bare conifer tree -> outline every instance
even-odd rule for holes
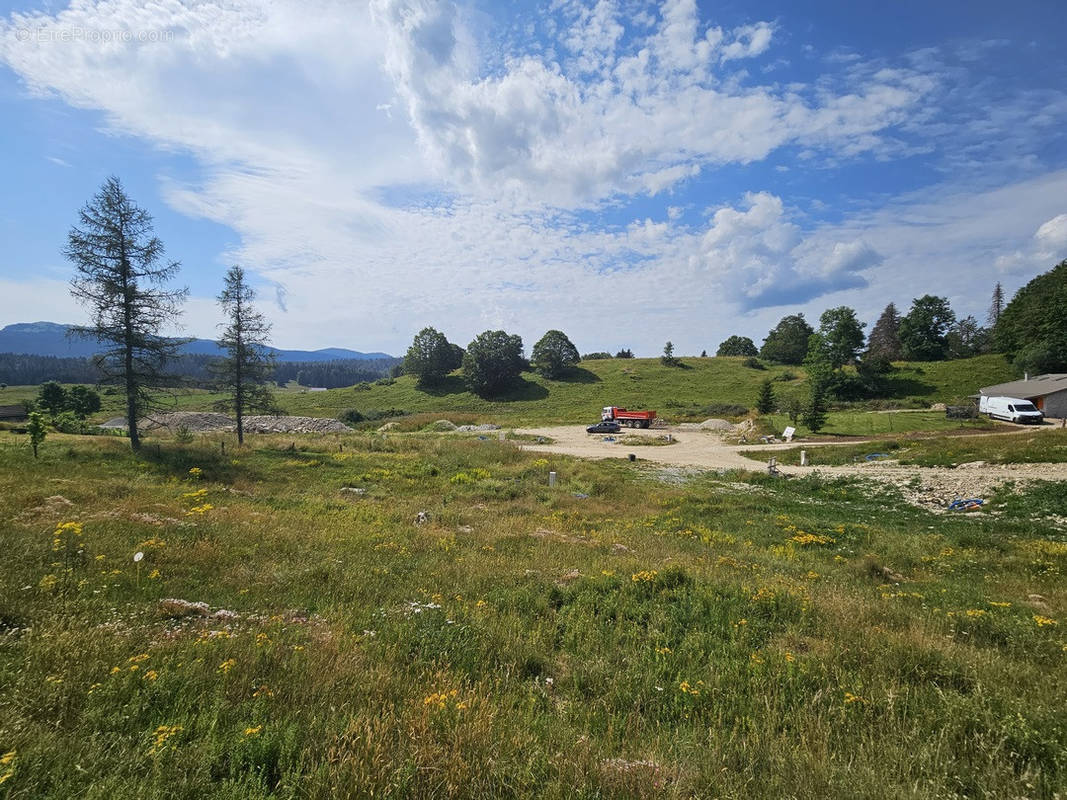
[[[256,292],[246,283],[244,271],[240,266],[232,266],[226,275],[224,288],[218,299],[228,319],[225,329],[217,344],[228,354],[212,366],[221,386],[230,395],[221,405],[233,410],[236,416],[238,441],[243,444],[244,418],[248,411],[272,411],[274,407],[273,396],[266,384],[274,368],[273,355],[268,348],[270,326],[252,304]]]
[[[165,252],[162,242],[153,235],[152,217],[128,198],[118,178],[112,175],[79,213],[80,226],[71,227],[64,256],[76,266],[70,289],[75,299],[90,308],[92,324],[72,329],[72,334],[96,339],[104,347],[97,359],[105,382],[117,383],[124,388],[129,436],[133,450],[139,450],[138,417],[159,404],[154,390],[176,385],[174,377],[165,373],[166,364],[177,356],[185,340],[161,336],[165,327],[176,322],[188,290],[164,288],[179,270],[178,262],[163,262]]]
[[[991,329],[995,327],[1005,307],[1004,294],[1001,283],[998,281],[995,286],[992,296],[990,309],[987,321],[987,327]]]

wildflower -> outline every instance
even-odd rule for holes
[[[1012,604],[1010,602],[1006,602],[990,601],[989,604],[990,606],[1004,608],[1011,607]]]
[[[760,664],[764,663],[764,660],[757,650],[751,654],[750,659],[753,663]]]
[[[257,736],[261,732],[263,725],[253,727],[249,727],[244,730],[244,737],[250,737]]]
[[[192,507],[189,511],[186,512],[186,516],[190,516],[196,514],[202,515],[214,508],[213,504],[205,503],[201,505]]]
[[[257,633],[255,639],[256,637],[256,646],[261,647],[271,642],[267,634],[263,633]]]
[[[189,469],[188,474],[195,480],[197,480],[201,477],[203,472],[201,468],[197,467],[193,467]]]
[[[236,660],[232,658],[226,660],[219,665],[218,670],[225,674],[226,674],[236,665]]]
[[[844,701],[846,705],[857,703],[868,703],[863,697],[854,694],[850,692],[846,691],[844,694]]]
[[[983,609],[969,609],[965,611],[967,617],[980,617],[985,616],[987,612]]]
[[[1040,627],[1055,626],[1059,623],[1054,619],[1040,615],[1033,615],[1034,622]]]
[[[143,676],[142,676],[144,680],[152,682],[156,681],[158,678],[158,672],[154,670],[147,670]]]
[[[467,708],[468,704],[462,701],[457,701],[458,690],[453,689],[449,692],[435,692],[423,698],[423,705],[429,707],[433,707],[439,710],[444,710],[451,704],[455,709],[460,710]]]
[[[153,743],[147,755],[154,756],[162,752],[166,749],[168,740],[183,730],[183,727],[178,725],[159,725],[153,735]]]
[[[269,687],[265,685],[260,685],[253,693],[253,698],[263,697],[272,698],[274,697],[274,692]]]
[[[59,675],[50,675],[45,678],[46,682],[54,684],[58,684],[63,682],[63,677]]]
[[[833,543],[834,541],[831,537],[818,534],[807,533],[799,530],[796,535],[793,536],[788,540],[804,546],[815,544],[824,544]]]
[[[299,652],[304,651],[305,647],[302,645],[293,645],[292,649],[294,650],[292,651]]]
[[[102,554],[95,556],[94,559],[96,561],[101,561],[106,560],[106,556]]]
[[[734,624],[734,628],[739,628],[744,626],[747,625],[747,618],[743,618],[739,620]]]
[[[146,660],[150,657],[148,653],[143,653],[138,655],[130,657],[128,660],[129,663],[140,663]]]
[[[753,602],[758,602],[768,600],[773,600],[775,597],[775,592],[771,589],[767,587],[760,587],[755,594],[750,597]]]
[[[103,685],[100,683],[95,683],[93,684],[92,684],[87,692],[87,694],[92,694],[97,689],[101,687]]]
[[[670,654],[672,652],[671,648],[665,646],[663,647],[656,647],[655,650],[656,653],[662,655]]]
[[[14,749],[0,756],[0,768],[5,769],[0,775],[0,785],[12,778],[15,772],[15,765],[17,753]]]
[[[51,592],[54,589],[59,579],[53,574],[49,574],[42,577],[38,585],[40,589]]]
[[[180,496],[184,499],[189,499],[198,500],[204,497],[208,494],[208,490],[206,488],[202,488],[191,492],[184,493]]]
[[[700,689],[691,685],[688,681],[682,681],[679,685],[679,690],[684,694],[695,696],[699,696],[700,692]],[[698,685],[703,685],[703,681],[698,681]]]
[[[479,608],[487,607],[487,603],[485,599],[480,599],[476,602],[475,606]]]
[[[118,673],[122,671],[120,667],[114,665],[111,669],[109,674],[113,675]]]
[[[147,577],[153,580],[161,578],[161,573],[159,569],[153,569]]]
[[[657,570],[643,570],[632,574],[631,579],[633,583],[641,583],[643,582],[648,583],[654,581],[658,574]]]
[[[792,653],[787,651],[784,655],[785,660],[790,663],[795,662],[795,657]]]

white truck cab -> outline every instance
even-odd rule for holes
[[[979,402],[979,411],[986,414],[991,418],[1001,419],[1016,423],[1040,423],[1043,419],[1043,413],[1028,400],[1002,396],[986,396],[982,395]]]

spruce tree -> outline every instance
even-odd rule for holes
[[[867,358],[873,359],[885,362],[898,361],[902,358],[902,351],[899,334],[901,317],[892,301],[886,307],[873,328],[868,340]]]
[[[768,379],[762,382],[756,402],[756,409],[761,414],[768,414],[773,412],[775,407],[775,398],[772,381]]]
[[[228,397],[219,403],[220,407],[232,409],[236,417],[238,442],[243,445],[244,417],[249,410],[270,411],[274,408],[273,397],[267,385],[273,369],[273,356],[268,347],[270,326],[252,304],[255,298],[255,291],[246,283],[244,269],[235,265],[227,272],[223,290],[217,299],[228,319],[227,325],[217,344],[227,355],[212,365],[219,384],[227,393]]]
[[[73,328],[73,334],[94,338],[104,347],[97,361],[105,382],[119,383],[124,389],[128,430],[132,449],[140,450],[138,419],[147,409],[159,406],[153,390],[175,385],[176,378],[164,372],[167,363],[177,357],[184,340],[162,336],[163,328],[176,322],[188,289],[169,289],[164,286],[179,272],[178,262],[163,262],[165,251],[162,242],[153,235],[152,216],[131,201],[117,178],[112,175],[79,213],[80,226],[71,227],[64,254],[76,267],[71,286],[72,296],[91,310],[92,324]]]
[[[995,285],[992,296],[989,314],[987,320],[987,327],[991,329],[995,328],[1005,307],[1004,294],[1001,283],[998,281]]]

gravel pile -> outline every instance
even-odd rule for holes
[[[244,428],[246,432],[255,433],[342,433],[352,431],[348,426],[336,419],[293,416],[251,416],[244,419]]]
[[[282,434],[301,433],[341,433],[350,431],[349,427],[336,419],[292,416],[253,415],[244,418],[244,432],[265,434],[276,433]],[[173,432],[183,429],[192,433],[213,432],[211,431],[230,432],[235,430],[236,424],[234,419],[224,414],[212,412],[174,412],[152,416],[142,421],[143,430],[164,429]]]
[[[478,425],[462,425],[455,428],[455,432],[479,432],[500,430],[500,426],[492,424],[482,424]]]

